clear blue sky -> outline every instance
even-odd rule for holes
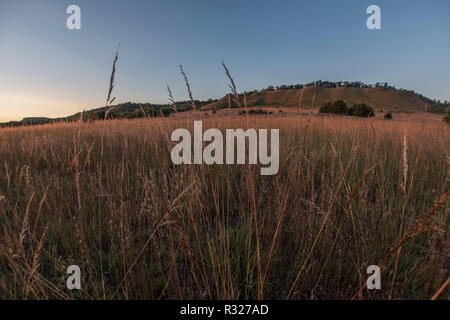
[[[117,67],[115,97],[120,101],[167,103],[166,82],[170,85],[176,100],[184,100],[188,98],[178,67],[182,63],[190,81],[196,99],[219,98],[227,92],[227,82],[220,63],[223,58],[228,65],[240,91],[258,89],[271,85],[303,83],[316,80],[359,80],[369,83],[380,81],[419,92],[431,98],[450,100],[450,1],[381,0],[303,0],[288,1],[248,0],[126,0],[0,0],[0,121],[19,119],[25,116],[61,116],[104,104],[115,46],[120,43],[120,55]],[[366,8],[371,4],[380,5],[382,12],[382,30],[369,31],[366,27]],[[82,30],[68,30],[66,26],[66,7],[75,3],[81,7]]]

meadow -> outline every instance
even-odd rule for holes
[[[201,111],[204,128],[280,128],[280,169],[276,176],[260,176],[258,165],[173,165],[169,156],[174,143],[170,142],[170,133],[177,128],[193,128],[192,117],[152,118],[71,123],[0,129],[0,299],[414,299],[449,298],[444,285],[449,277],[449,126],[441,121],[382,120],[332,116],[274,114],[261,116],[207,115]],[[70,265],[79,265],[82,273],[82,290],[68,290],[66,268]],[[371,265],[381,266],[381,290],[369,290],[363,287],[368,277],[366,269]]]

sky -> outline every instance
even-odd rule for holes
[[[419,1],[415,0],[327,0],[226,0],[0,0],[0,122],[20,119],[30,116],[60,117],[105,104],[114,53],[120,42],[114,93],[117,102],[143,102],[168,103],[166,85],[169,84],[176,100],[188,100],[188,95],[178,68],[182,64],[190,82],[195,99],[220,98],[228,92],[227,81],[221,65],[222,58],[228,66],[239,91],[261,89],[271,85],[305,83],[318,80],[339,81],[387,82],[397,87],[413,90],[433,99],[450,100],[450,0]],[[69,30],[66,25],[67,7],[75,4],[81,8],[81,30]],[[374,4],[381,8],[381,30],[370,30],[366,27],[367,7]]]

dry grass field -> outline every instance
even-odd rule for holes
[[[280,128],[280,170],[276,176],[261,176],[257,165],[173,165],[170,156],[171,149],[170,134],[176,128],[192,128],[194,119],[183,117],[100,121],[89,123],[64,123],[31,127],[0,129],[0,299],[380,299],[429,299],[439,293],[438,299],[448,299],[448,291],[439,292],[449,277],[449,150],[450,133],[448,125],[440,121],[404,118],[390,121],[344,117],[275,113],[270,116],[230,116],[201,112],[204,128]],[[66,287],[66,268],[72,264],[81,266],[83,289],[70,291]],[[364,289],[368,265],[379,265],[381,269],[382,290]]]

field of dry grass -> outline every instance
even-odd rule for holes
[[[210,110],[205,110],[201,113],[190,111],[179,113],[175,113],[171,114],[171,117],[183,118],[196,116],[194,117],[227,116],[229,115],[234,116],[240,116],[239,113],[248,110],[263,110],[269,113],[268,117],[295,117],[299,116],[322,117],[328,117],[333,115],[327,114],[328,115],[320,114],[318,109],[299,108],[289,107],[278,107],[256,106],[245,108],[221,109],[214,112]],[[394,120],[404,122],[415,122],[420,125],[424,123],[431,123],[442,124],[443,120],[443,115],[441,114],[420,112],[409,113],[397,112],[393,114]],[[384,118],[385,113],[375,112],[374,119],[384,122],[386,121]]]
[[[280,170],[276,176],[260,176],[258,166],[238,165],[172,165],[170,155],[171,148],[170,133],[176,128],[192,128],[192,118],[117,120],[72,124],[60,124],[0,130],[0,299],[24,298],[93,299],[369,299],[431,299],[449,278],[449,260],[448,173],[450,132],[447,124],[436,121],[385,121],[344,117],[284,115],[275,113],[271,116],[248,116],[249,128],[280,128]],[[203,126],[222,129],[246,127],[246,117],[211,115],[203,118]],[[369,291],[364,288],[367,267],[374,264],[382,267],[382,289]],[[66,287],[66,268],[74,263],[82,269],[82,289],[70,291]],[[448,298],[448,291],[443,291],[438,298]]]

